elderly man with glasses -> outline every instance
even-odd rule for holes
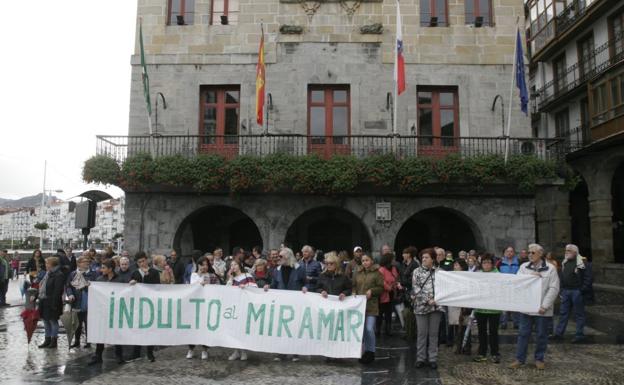
[[[559,291],[559,278],[557,272],[556,267],[546,262],[544,255],[545,255],[543,247],[538,244],[531,244],[528,248],[528,253],[529,261],[521,265],[517,274],[532,275],[540,277],[542,282],[541,304],[537,313],[519,313],[519,320],[520,322],[516,355],[516,359],[509,367],[513,369],[517,369],[526,363],[529,340],[534,324],[536,328],[535,365],[538,370],[546,369],[544,361],[547,348],[548,338],[548,327],[550,318],[553,316],[553,309],[556,298]]]
[[[580,255],[578,247],[573,244],[567,244],[565,250],[565,257],[562,263],[562,268],[560,273],[561,283],[561,290],[560,295],[561,301],[560,316],[553,340],[563,340],[563,335],[566,329],[571,310],[574,309],[575,320],[576,324],[576,333],[572,343],[579,343],[585,341],[584,331],[585,319],[584,298],[584,294],[590,291],[592,283],[592,278],[591,269],[586,260]]]

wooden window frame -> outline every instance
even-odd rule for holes
[[[325,84],[316,84],[312,85],[308,85],[307,100],[307,122],[308,152],[316,153],[326,158],[336,154],[341,154],[345,155],[350,154],[350,142],[349,138],[351,135],[351,98],[350,85],[342,84],[331,85]],[[333,111],[334,107],[347,107],[347,113],[346,121],[347,125],[347,130],[345,135],[334,136],[333,117]],[[311,119],[312,116],[311,111],[312,107],[323,107],[325,110],[325,116],[324,133],[322,137],[312,134]],[[346,91],[346,102],[338,102],[334,101],[334,91]],[[323,91],[323,102],[312,102],[312,91]]]
[[[556,57],[552,60],[552,68],[554,87],[554,94],[556,95],[567,90],[567,81],[566,77],[567,73],[567,62],[565,52],[560,55]],[[562,68],[562,72],[560,75],[556,68],[559,68],[558,63],[563,63]]]
[[[430,27],[434,28],[441,27],[449,27],[450,23],[448,15],[449,15],[448,8],[448,0],[444,0],[444,10],[445,20],[444,25],[441,25],[439,18],[439,14],[436,8],[436,0],[419,0],[422,1],[428,1],[430,8],[430,17],[438,17],[438,22],[436,26],[430,26],[430,18],[427,22],[422,20],[422,12],[419,16],[420,20],[420,27]]]
[[[240,112],[241,96],[240,85],[201,85],[200,90],[199,125],[198,131],[201,138],[200,143],[200,150],[213,150],[218,153],[223,152],[227,157],[229,153],[236,154],[238,146],[238,139],[228,142],[225,137],[226,110],[234,108],[238,109],[237,132],[236,136],[240,136]],[[211,143],[205,141],[210,134],[205,132],[204,121],[205,112],[207,108],[216,108],[216,115],[215,140]],[[226,92],[234,91],[238,92],[238,99],[236,103],[226,103]],[[216,103],[208,103],[206,99],[206,94],[210,91],[215,91],[217,98]]]
[[[472,16],[473,20],[470,21],[467,19],[466,8],[464,8],[465,23],[471,25],[476,23],[476,18],[484,15],[481,13],[480,0],[465,0],[465,4],[472,3],[473,7],[473,12]],[[491,27],[495,25],[494,21],[493,8],[493,0],[488,0],[489,23],[483,22],[482,27],[488,26]]]
[[[214,23],[215,10],[214,8],[215,4],[215,0],[210,0],[210,6],[209,25],[223,25],[219,23],[217,24]],[[224,8],[223,13],[217,13],[220,15],[224,16],[228,16],[228,19],[231,11],[230,8],[230,0],[223,0]],[[229,25],[230,25],[232,20],[228,20],[228,26]],[[240,3],[239,2],[239,7],[240,7]]]
[[[555,122],[555,137],[562,137],[566,134],[569,134],[570,127],[570,123],[569,108],[565,108],[558,111],[554,114]],[[564,127],[560,127],[559,122],[561,121],[559,117],[565,115],[565,120]]]
[[[172,15],[173,17],[172,10],[173,0],[167,0],[167,25],[171,26],[172,25],[178,25],[177,20],[173,20]],[[187,10],[186,8],[187,4],[187,0],[180,0],[180,11],[175,15],[187,15]],[[194,16],[192,21],[189,23],[185,16],[185,21],[184,25],[191,25],[195,23]],[[191,12],[194,13],[194,8]]]
[[[624,87],[622,83],[624,83],[624,70],[611,75],[607,78],[589,86],[589,105],[590,123],[591,127],[599,125],[617,117],[624,115]],[[594,90],[602,86],[605,86],[605,104],[604,109],[600,111],[596,111],[594,96]],[[614,81],[617,85],[618,99],[618,103],[614,105],[612,91],[613,91],[612,84]]]
[[[614,20],[620,18],[621,28],[622,39],[620,42],[620,55],[624,55],[624,7],[622,7],[609,16],[607,23],[608,27],[608,37],[609,41],[614,41],[616,38],[614,30]],[[609,46],[609,56],[611,60],[615,60],[617,53],[615,44]]]
[[[579,71],[579,76],[581,79],[591,74],[591,72],[595,67],[595,58],[593,55],[595,48],[595,42],[594,38],[593,31],[591,31],[576,41],[577,49],[577,60]],[[588,58],[583,57],[583,46],[587,41],[591,41]]]
[[[460,136],[459,101],[459,92],[458,87],[442,86],[417,86],[416,106],[417,110],[417,135],[419,138],[419,146],[444,149],[451,149],[456,147],[457,143],[455,139]],[[420,134],[420,115],[422,109],[431,109],[432,116],[431,117],[432,137],[429,144],[422,140],[424,136]],[[454,132],[452,137],[446,136],[443,139],[441,133],[442,128],[440,110],[449,110],[453,109],[454,123]],[[453,107],[445,106],[440,105],[440,93],[453,93]],[[420,104],[418,94],[421,92],[431,92],[431,104]]]

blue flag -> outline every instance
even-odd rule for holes
[[[516,49],[516,56],[515,60],[516,70],[516,85],[520,92],[521,109],[524,113],[528,115],[528,93],[526,85],[525,76],[525,70],[523,52],[522,42],[519,30],[517,30]]]

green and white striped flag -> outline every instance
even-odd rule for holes
[[[140,20],[140,52],[142,71],[142,78],[144,94],[148,116],[151,116],[152,111],[151,104],[149,88],[149,79],[145,59],[143,39],[142,28],[142,20]]]

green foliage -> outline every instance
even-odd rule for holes
[[[431,184],[467,184],[471,190],[479,190],[490,184],[500,183],[515,185],[521,192],[532,192],[537,183],[564,177],[567,187],[572,189],[578,181],[573,172],[567,167],[552,161],[545,161],[529,155],[518,155],[510,157],[506,165],[501,155],[482,155],[466,158],[455,152],[443,158],[409,157],[398,159],[392,155],[375,155],[361,159],[350,156],[339,155],[326,159],[316,154],[296,156],[279,153],[264,157],[250,156],[241,156],[230,159],[216,154],[202,154],[192,158],[180,156],[170,156],[153,159],[149,154],[139,154],[129,157],[120,167],[113,159],[98,155],[85,162],[83,175],[84,181],[117,185],[126,190],[135,191],[149,188],[155,185],[176,188],[187,188],[200,192],[215,192],[228,191],[234,194],[246,192],[284,192],[331,195],[352,193],[360,189],[373,187],[414,193]]]
[[[113,159],[104,155],[97,155],[85,161],[82,174],[83,180],[88,183],[117,184],[120,174],[120,168],[118,163]]]
[[[38,230],[45,230],[49,229],[49,225],[45,222],[39,223],[39,222],[34,225],[34,227]]]

